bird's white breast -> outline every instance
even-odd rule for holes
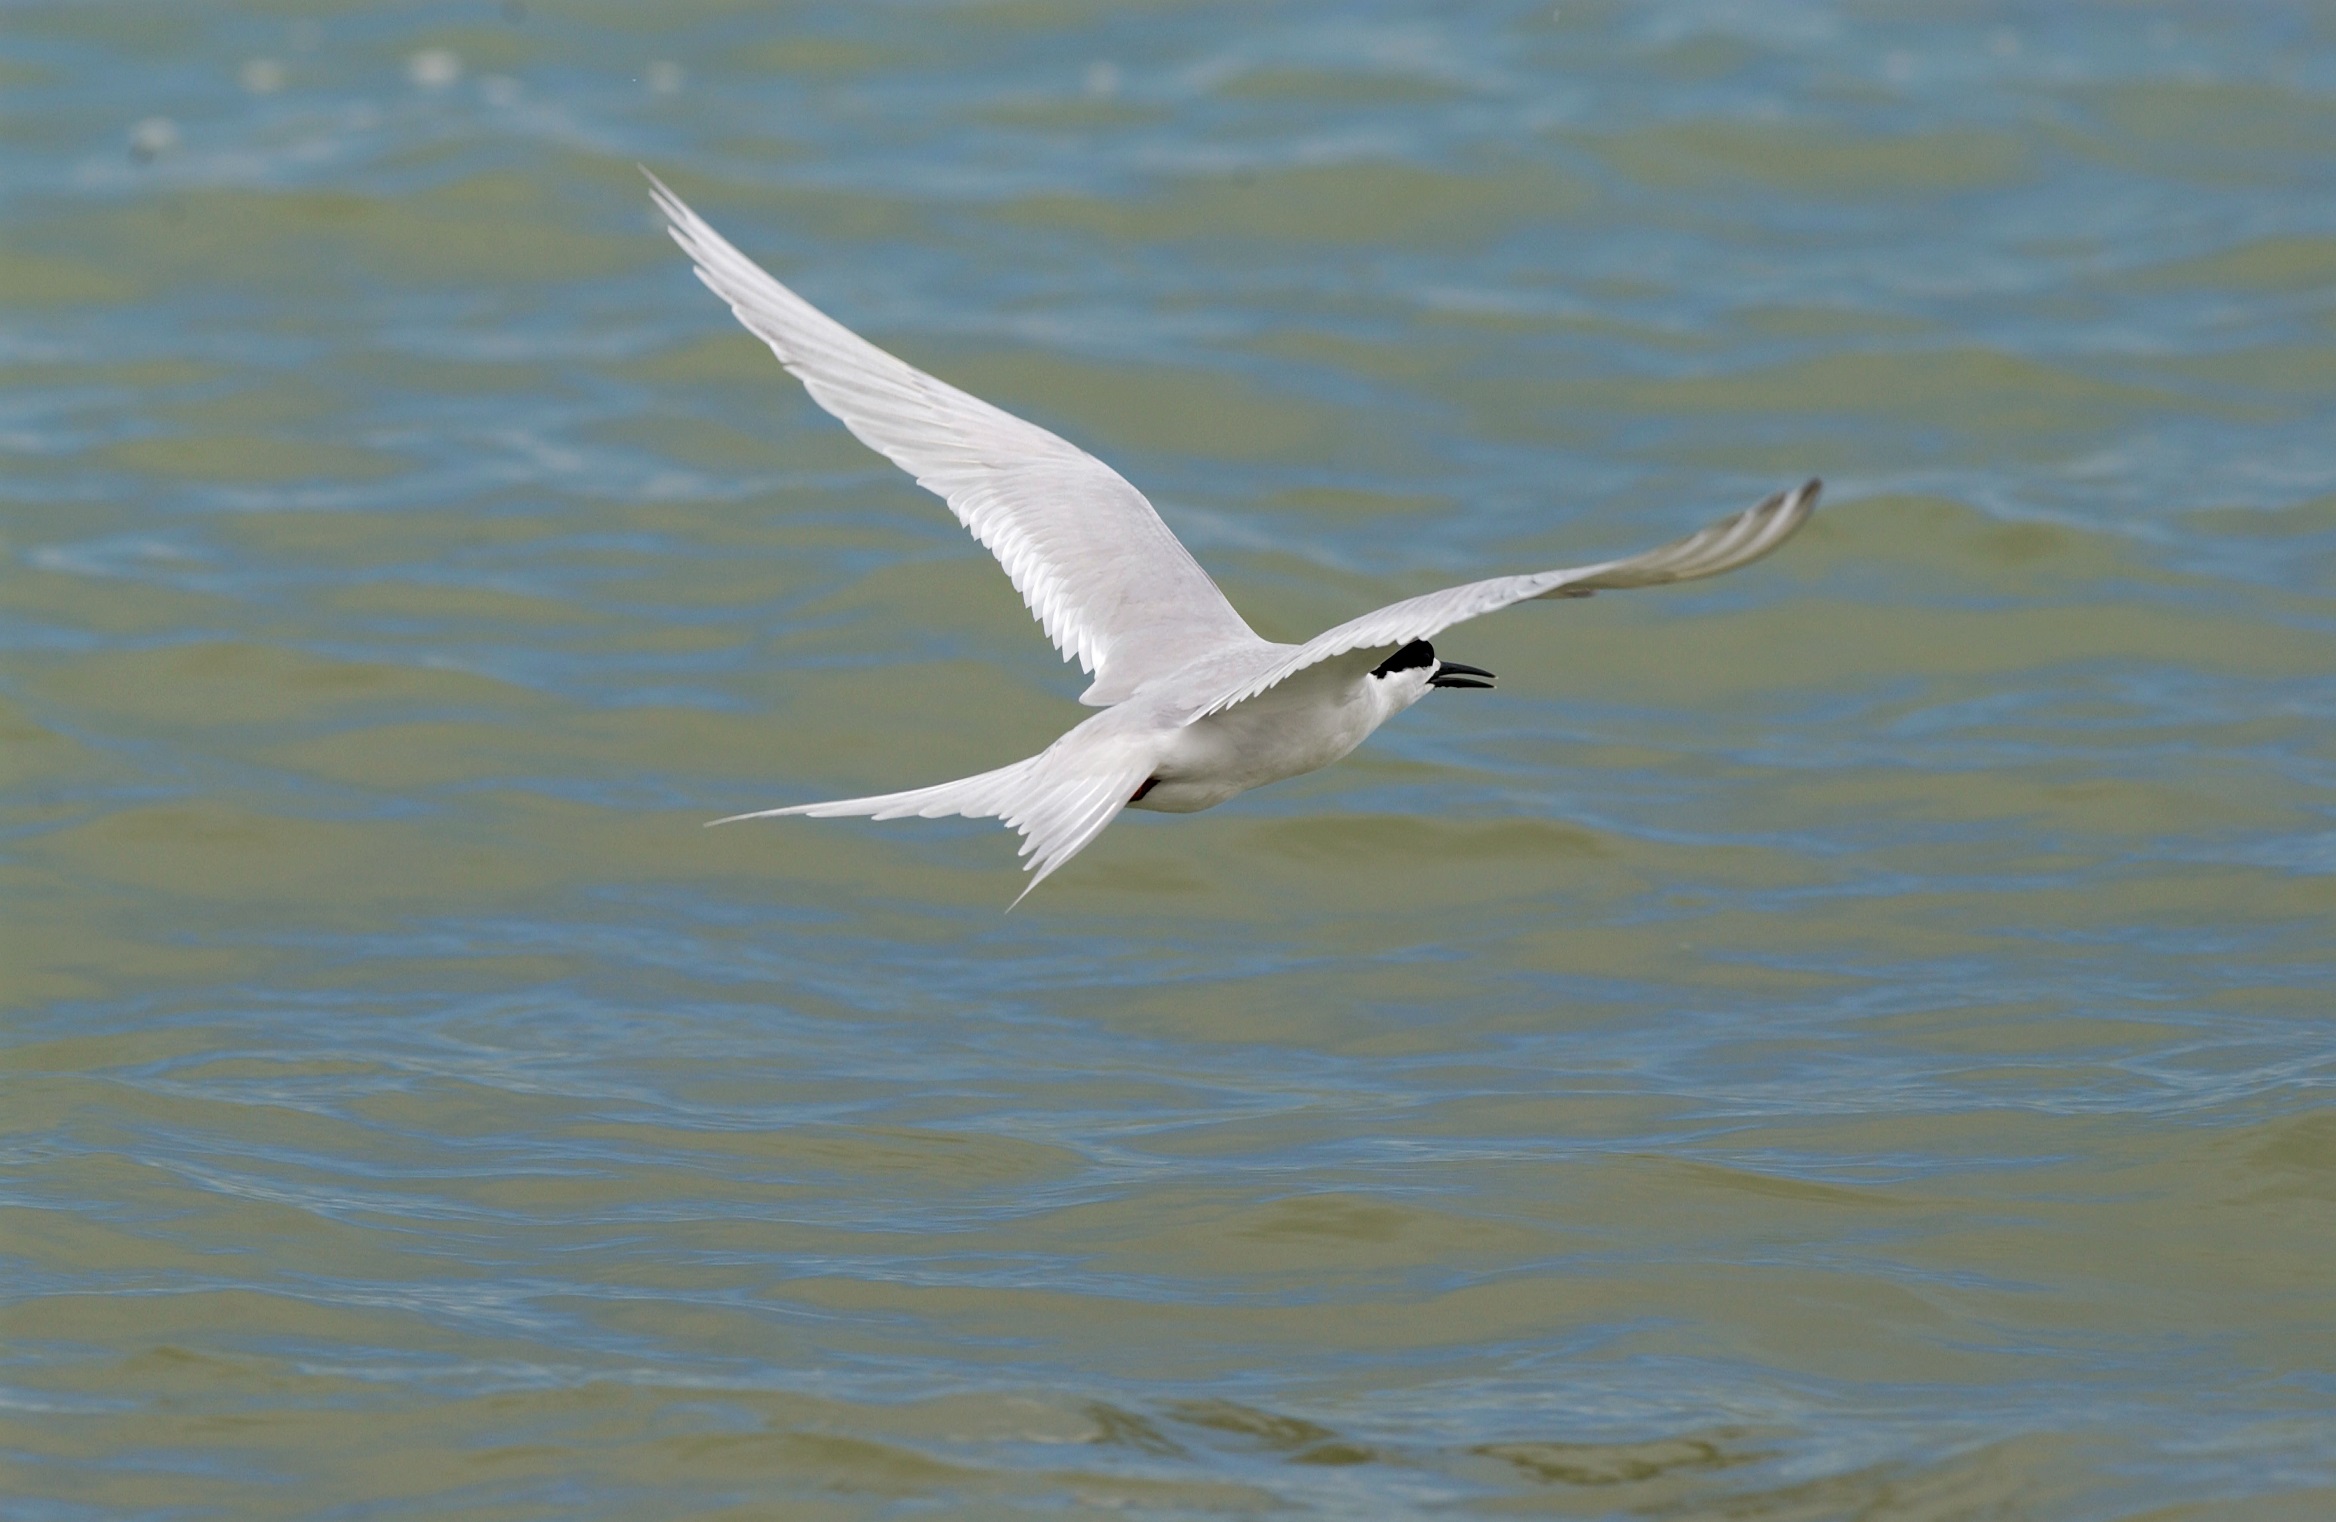
[[[1194,812],[1210,808],[1252,788],[1324,767],[1348,755],[1386,720],[1425,694],[1430,670],[1422,669],[1380,678],[1370,675],[1368,661],[1351,657],[1322,663],[1240,705],[1183,726],[1164,737],[1153,787],[1134,807],[1165,812]]]

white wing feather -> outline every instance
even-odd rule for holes
[[[1644,587],[1715,576],[1741,567],[1772,553],[1796,532],[1812,513],[1822,483],[1813,479],[1793,491],[1777,493],[1757,505],[1671,543],[1633,557],[1581,567],[1490,579],[1454,587],[1392,604],[1332,628],[1192,707],[1185,723],[1217,713],[1264,692],[1303,669],[1354,650],[1405,644],[1430,637],[1453,625],[1530,599],[1585,597],[1598,591]]]
[[[869,343],[807,303],[735,249],[651,173],[655,199],[701,279],[805,386],[811,397],[859,438],[944,499],[958,519],[994,554],[1058,651],[1096,676],[1081,701],[1097,706],[1122,701],[1144,681],[1224,646],[1262,643],[1139,491],[1106,465],[1047,431],[935,379]]]

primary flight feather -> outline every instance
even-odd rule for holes
[[[1105,464],[1051,433],[921,372],[842,327],[744,257],[651,173],[654,198],[700,278],[850,432],[931,489],[995,556],[1056,648],[1094,676],[1080,701],[1104,708],[1035,756],[980,775],[906,792],[758,811],[718,822],[789,815],[998,818],[1020,832],[1032,879],[1023,896],[1092,841],[1124,807],[1194,813],[1254,787],[1331,764],[1434,687],[1490,687],[1490,673],[1436,657],[1429,638],[1456,624],[1528,599],[1573,597],[1720,575],[1771,554],[1806,522],[1820,490],[1815,479],[1663,547],[1622,560],[1480,581],[1393,603],[1292,647],[1257,636],[1136,488]]]

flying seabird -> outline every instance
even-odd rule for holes
[[[1712,577],[1752,563],[1779,548],[1811,515],[1821,484],[1813,479],[1667,545],[1621,560],[1478,581],[1407,599],[1347,621],[1298,646],[1266,641],[1251,629],[1139,491],[1108,466],[1054,434],[923,373],[842,327],[746,258],[650,173],[655,200],[700,278],[850,432],[936,494],[997,559],[1057,650],[1094,677],[1079,701],[1102,709],[1034,756],[982,774],[904,792],[754,811],[713,823],[791,815],[998,818],[1021,834],[1032,889],[1089,844],[1125,807],[1187,814],[1212,807],[1250,789],[1332,764],[1433,688],[1490,688],[1492,673],[1438,656],[1429,639],[1456,624],[1527,600],[1563,598]]]

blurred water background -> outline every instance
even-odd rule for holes
[[[2336,1515],[2336,742],[2336,10],[2317,4],[1482,3],[286,4],[0,5],[0,734],[1,1054],[0,1513],[22,1519],[1146,1516],[2283,1519]],[[725,812],[941,780],[1033,752],[1084,710],[1003,578],[935,503],[814,410],[653,229],[638,162],[843,321],[1118,464],[1270,637],[1294,638],[1411,591],[1639,548],[1817,472],[1828,506],[1788,553],[1718,584],[1523,608],[1444,639],[1502,690],[1437,696],[1339,767],[1190,819],[1130,815],[1013,916],[1013,837],[987,824],[698,826]]]

